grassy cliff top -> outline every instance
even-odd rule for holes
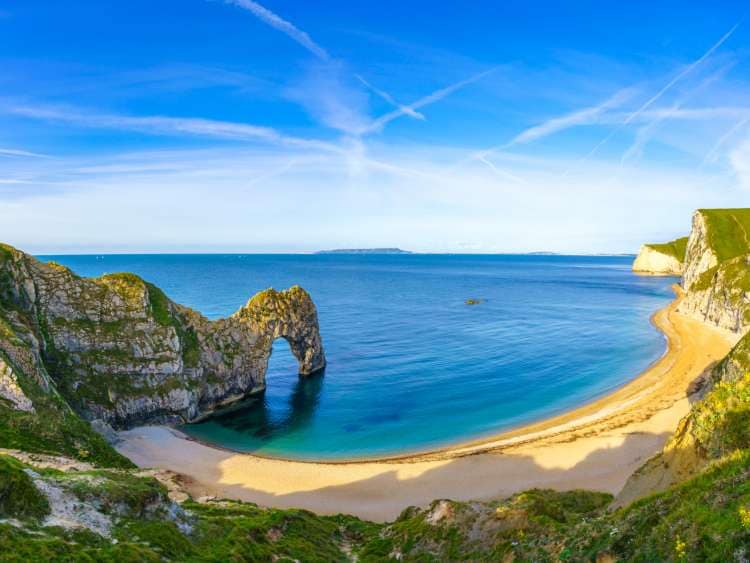
[[[750,252],[750,212],[750,208],[739,208],[735,209],[699,209],[704,218],[708,229],[708,243],[716,255],[719,263]]]
[[[688,237],[684,237],[665,243],[651,243],[644,245],[660,253],[671,256],[682,262],[684,261],[687,245]]]

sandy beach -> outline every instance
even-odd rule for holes
[[[692,385],[704,371],[729,351],[733,341],[727,334],[676,312],[679,294],[676,300],[653,316],[653,323],[667,336],[667,352],[641,375],[612,394],[560,416],[508,432],[494,438],[428,453],[387,459],[341,463],[311,463],[270,459],[218,449],[188,439],[176,430],[161,426],[143,427],[121,433],[117,449],[140,466],[170,470],[182,475],[187,488],[194,497],[209,495],[237,499],[279,508],[300,507],[324,514],[348,513],[376,521],[392,520],[408,505],[424,506],[435,499],[480,500],[502,497],[533,487],[561,489],[584,488],[618,493],[631,473],[660,449],[690,407]]]

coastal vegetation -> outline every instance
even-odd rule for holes
[[[750,556],[750,344],[748,320],[750,246],[745,236],[750,210],[702,210],[697,213],[690,238],[649,247],[673,258],[685,257],[685,313],[710,324],[731,330],[737,341],[731,352],[704,375],[690,410],[662,452],[642,465],[617,497],[594,491],[529,490],[504,499],[464,503],[441,498],[425,508],[409,507],[393,522],[376,524],[348,515],[320,516],[304,510],[281,510],[210,497],[192,499],[178,474],[137,468],[101,436],[113,437],[107,423],[127,420],[134,425],[148,419],[149,405],[169,406],[164,397],[210,386],[220,389],[232,372],[216,370],[192,381],[188,375],[211,368],[204,358],[219,354],[227,364],[243,366],[246,343],[254,355],[275,337],[302,338],[288,326],[315,311],[302,288],[261,292],[232,318],[212,324],[171,301],[161,290],[131,274],[116,274],[93,280],[83,280],[61,266],[45,265],[8,246],[0,246],[0,559],[12,561],[451,561],[746,561]],[[245,342],[225,338],[242,330],[256,337]],[[296,348],[306,358],[317,350],[314,342]],[[124,413],[121,418],[107,418],[107,413]]]
[[[708,245],[721,263],[741,255],[750,253],[750,214],[750,209],[702,209],[698,211],[704,218],[707,226]]]
[[[688,237],[682,237],[666,243],[647,243],[646,246],[657,252],[674,258],[681,262],[684,260],[688,239]]]
[[[688,241],[688,237],[682,237],[666,243],[649,243],[642,245],[638,255],[633,264],[633,270],[636,272],[660,275],[680,275],[683,271]]]

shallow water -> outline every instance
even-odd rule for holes
[[[651,314],[671,301],[674,278],[642,277],[630,273],[631,257],[417,255],[109,255],[43,257],[65,264],[81,275],[91,276],[131,270],[163,288],[171,298],[214,318],[231,314],[258,291],[267,287],[285,288],[298,282],[310,292],[317,305],[328,365],[323,375],[300,379],[286,341],[277,341],[270,361],[265,394],[211,420],[182,428],[196,438],[238,450],[299,459],[345,459],[419,451],[482,437],[568,410],[605,394],[632,379],[665,351],[664,339],[648,321]],[[470,297],[482,300],[477,306],[464,303]]]

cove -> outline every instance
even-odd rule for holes
[[[198,424],[184,425],[181,430],[200,440],[231,449],[263,455],[306,460],[343,460],[418,452],[485,437],[565,411],[602,396],[631,380],[664,352],[664,340],[649,321],[651,314],[671,301],[674,278],[641,277],[630,273],[631,257],[430,255],[125,255],[49,257],[86,276],[130,270],[163,288],[173,299],[215,318],[231,314],[257,291],[273,286],[279,290],[300,283],[316,302],[328,365],[324,373],[302,378],[286,342],[277,339],[269,365],[266,392]],[[466,305],[467,299],[478,299],[478,304]]]

